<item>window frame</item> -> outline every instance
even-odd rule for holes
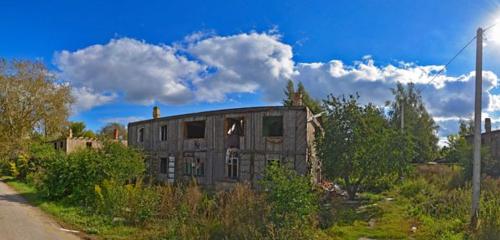
[[[139,129],[138,127],[137,134],[137,142],[139,143],[143,143],[144,141],[145,130],[144,130],[145,128],[144,127],[140,127]]]
[[[168,125],[166,124],[160,126],[160,131],[159,135],[161,143],[162,142],[164,142],[168,140]]]
[[[159,170],[160,174],[168,174],[168,168],[169,158],[167,157],[161,157],[160,160],[160,167],[159,165],[160,169]]]
[[[206,136],[206,120],[196,120],[192,121],[185,121],[184,124],[184,138],[187,139],[204,139]],[[190,124],[195,124],[198,123],[203,123],[203,133],[201,137],[199,136],[189,136],[189,130]]]
[[[263,116],[262,121],[262,136],[265,137],[277,138],[285,136],[284,135],[284,120],[283,115],[276,115],[272,116]],[[266,121],[271,121],[272,118],[274,120],[277,122],[281,122],[281,124],[280,128],[278,128],[274,127],[274,124],[266,124]],[[278,131],[275,129],[280,129],[280,134],[271,134],[275,132],[272,131]],[[278,119],[279,117],[280,121],[277,121],[275,120]]]

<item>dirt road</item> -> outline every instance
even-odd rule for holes
[[[73,234],[65,231],[52,219],[42,212],[39,209],[28,204],[26,200],[0,180],[0,240],[78,240],[80,238]]]

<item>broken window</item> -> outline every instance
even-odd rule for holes
[[[54,149],[56,149],[57,151],[58,147],[58,143],[56,141],[54,144]]]
[[[167,125],[164,125],[160,127],[160,141],[166,141],[167,139]]]
[[[143,142],[144,140],[144,128],[140,128],[138,129],[137,142]]]
[[[199,177],[204,176],[204,170],[205,170],[204,166],[204,162],[201,158],[186,157],[184,158],[185,162],[185,169],[184,174],[186,175],[195,176]]]
[[[239,162],[240,158],[239,153],[240,152],[229,149],[228,148],[226,155],[226,167],[225,172],[226,170],[226,177],[232,179],[238,179],[239,175]]]
[[[283,135],[283,117],[281,116],[265,116],[263,119],[263,136],[266,137],[282,137]]]
[[[194,166],[195,170],[194,173],[195,171],[195,176],[204,176],[204,163],[200,158],[196,158],[196,161]]]
[[[242,118],[227,118],[225,124],[225,128],[227,137],[226,148],[239,148],[240,146],[240,137],[245,135],[244,134],[244,119]]]
[[[279,167],[280,163],[280,160],[278,159],[268,159],[267,161],[267,165],[278,165]]]
[[[92,148],[92,142],[86,142],[86,147],[88,148]]]
[[[189,139],[200,138],[204,138],[205,132],[205,121],[192,121],[190,122],[186,122],[185,125],[185,137]]]
[[[64,146],[64,142],[61,141],[60,143],[60,147],[62,150]]]
[[[160,158],[160,174],[167,174],[168,166],[168,159],[166,158]]]

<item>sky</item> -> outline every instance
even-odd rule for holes
[[[97,130],[108,122],[128,122],[151,118],[152,106],[159,105],[163,116],[218,109],[280,104],[287,79],[302,82],[315,98],[322,99],[331,94],[336,96],[359,92],[362,103],[372,102],[379,105],[392,98],[390,90],[397,82],[415,82],[429,111],[440,126],[439,135],[443,137],[457,131],[457,119],[470,118],[473,109],[475,48],[475,42],[453,61],[442,75],[434,76],[475,34],[477,28],[491,26],[500,16],[500,2],[490,0],[439,0],[289,1],[63,1],[25,1],[0,0],[0,57],[8,59],[27,59],[43,61],[59,80],[70,84],[76,101],[72,106],[71,120],[85,122],[90,129]],[[493,128],[500,128],[500,90],[497,83],[500,70],[500,31],[495,27],[487,32],[484,50],[483,117],[492,117]]]

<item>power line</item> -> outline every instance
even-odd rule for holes
[[[466,44],[446,63],[442,69],[435,74],[434,74],[433,78],[425,85],[429,85],[435,81],[438,76],[442,74],[453,61],[466,49],[469,45],[473,43],[477,36],[475,36]],[[483,34],[487,31],[496,26],[499,22],[496,22],[487,27],[483,30]]]
[[[473,43],[476,38],[476,36],[474,36],[470,41],[455,54],[443,67],[442,69],[435,74],[431,80],[427,84],[429,85],[435,81],[438,76],[442,74],[447,67],[465,50],[471,43]],[[494,26],[495,25],[493,25],[488,28],[488,29]]]

